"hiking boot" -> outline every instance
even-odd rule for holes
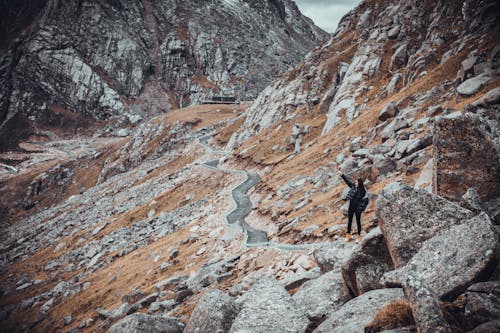
[[[349,242],[351,237],[351,234],[349,233],[346,234],[345,242]]]
[[[362,237],[358,234],[357,233],[355,242],[358,243],[360,242],[361,238]]]

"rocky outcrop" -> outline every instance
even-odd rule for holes
[[[308,325],[308,320],[306,314],[300,309],[294,303],[283,286],[278,283],[274,278],[264,278],[257,280],[253,287],[238,300],[241,305],[241,310],[235,319],[230,331],[232,333],[247,333],[270,332],[284,333],[289,332],[305,332]]]
[[[299,66],[263,91],[249,110],[241,132],[235,133],[229,144],[229,148],[235,148],[249,137],[297,113],[303,114],[314,111],[327,116],[322,134],[332,133],[337,126],[349,125],[358,118],[373,111],[371,106],[380,102],[380,98],[385,99],[384,104],[394,102],[398,109],[419,107],[427,102],[433,106],[439,105],[438,98],[448,99],[458,93],[468,95],[478,93],[490,82],[498,80],[498,51],[495,43],[482,43],[481,39],[488,35],[493,41],[496,22],[493,12],[498,9],[498,3],[493,0],[489,0],[466,7],[467,2],[455,1],[426,2],[411,0],[388,0],[381,4],[368,1],[362,3],[343,18],[331,39],[313,52]],[[456,85],[442,76],[435,75],[444,67],[455,68],[457,59],[452,57],[460,53],[459,60],[474,59],[466,64],[467,75],[458,75]],[[407,88],[417,86],[420,79],[431,83],[427,88],[419,87],[417,93],[407,93],[407,97],[395,101],[391,95]],[[387,121],[398,113],[393,107],[380,112],[380,121]],[[391,124],[392,129],[411,126],[412,122],[407,120]],[[380,111],[380,104],[373,109]],[[480,44],[486,47],[479,51]]]
[[[108,333],[138,333],[142,332],[161,333],[183,333],[183,326],[176,320],[159,316],[152,316],[138,313],[130,315],[119,321],[109,328]]]
[[[496,256],[498,241],[493,225],[487,215],[483,213],[468,220],[463,223],[442,230],[439,234],[424,242],[419,250],[406,265],[394,273],[403,284],[409,274],[415,274],[421,278],[441,299],[453,300],[464,291],[474,282],[489,277],[498,263]]]
[[[417,190],[407,185],[396,182],[385,187],[381,192],[377,200],[377,217],[382,231],[387,242],[388,249],[395,267],[403,266],[418,252],[424,242],[431,238],[439,232],[444,231],[455,225],[461,224],[466,220],[472,217],[473,213],[445,199],[422,190]]]
[[[326,33],[314,25],[312,21],[301,14],[294,2],[289,0],[267,1],[213,1],[209,2],[164,0],[160,1],[135,1],[125,0],[102,2],[91,2],[46,0],[44,10],[28,24],[25,32],[0,58],[0,84],[8,88],[0,94],[0,131],[14,124],[4,123],[20,112],[38,127],[57,127],[63,122],[76,122],[76,126],[84,126],[83,120],[78,120],[78,113],[90,118],[105,119],[114,116],[126,119],[126,113],[154,114],[175,107],[197,103],[214,95],[233,95],[242,100],[252,99],[274,78],[296,63],[319,42],[326,37]]]
[[[324,274],[316,279],[305,282],[300,288],[292,297],[293,300],[302,311],[307,314],[310,320],[319,320],[338,309],[349,300],[351,299],[349,291],[340,273],[332,271]]]
[[[365,326],[372,321],[377,311],[393,301],[404,299],[404,295],[402,289],[385,289],[373,290],[355,298],[348,302],[338,310],[333,312],[313,333],[359,333],[364,332]]]
[[[377,227],[364,237],[360,245],[360,248],[353,253],[350,257],[342,266],[342,275],[347,285],[353,294],[357,296],[371,290],[383,288],[383,285],[379,282],[384,273],[392,269],[392,262],[381,230]]]
[[[201,300],[197,304],[183,333],[218,333],[229,332],[233,321],[239,311],[238,307],[234,302],[231,297],[219,290],[212,290],[207,292]]]
[[[459,201],[469,188],[474,188],[484,203],[500,196],[500,147],[488,125],[480,116],[472,114],[461,115],[456,113],[448,116],[441,117],[435,122],[434,131],[434,158],[435,164],[434,187],[439,195],[452,200]]]

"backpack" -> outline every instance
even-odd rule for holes
[[[358,209],[359,212],[363,212],[367,207],[369,203],[369,199],[366,195],[364,198],[362,198],[359,204]]]

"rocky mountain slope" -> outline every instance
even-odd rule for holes
[[[236,96],[240,100],[252,100],[271,80],[296,64],[309,51],[328,35],[302,15],[292,0],[255,1],[246,0],[180,1],[75,1],[40,0],[33,2],[23,1],[9,9],[14,15],[6,20],[0,62],[0,119],[3,150],[15,137],[37,132],[45,136],[43,130],[52,129],[56,134],[63,129],[84,129],[97,119],[107,119],[113,116],[124,122],[128,116],[143,116],[197,103],[214,95]],[[8,29],[9,22],[14,28]]]
[[[500,100],[498,3],[494,1],[463,1],[367,0],[347,15],[332,38],[308,56],[302,63],[266,88],[250,106],[192,106],[144,121],[127,137],[80,136],[76,139],[21,144],[25,152],[0,155],[7,164],[0,175],[4,222],[1,235],[0,298],[0,328],[5,331],[120,332],[154,331],[189,332],[494,332],[500,329],[499,267]],[[341,174],[364,178],[370,203],[362,216],[362,242],[344,242],[348,202]]]

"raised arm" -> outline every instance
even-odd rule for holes
[[[344,181],[349,187],[355,187],[355,184],[344,174],[342,174],[341,177]]]

